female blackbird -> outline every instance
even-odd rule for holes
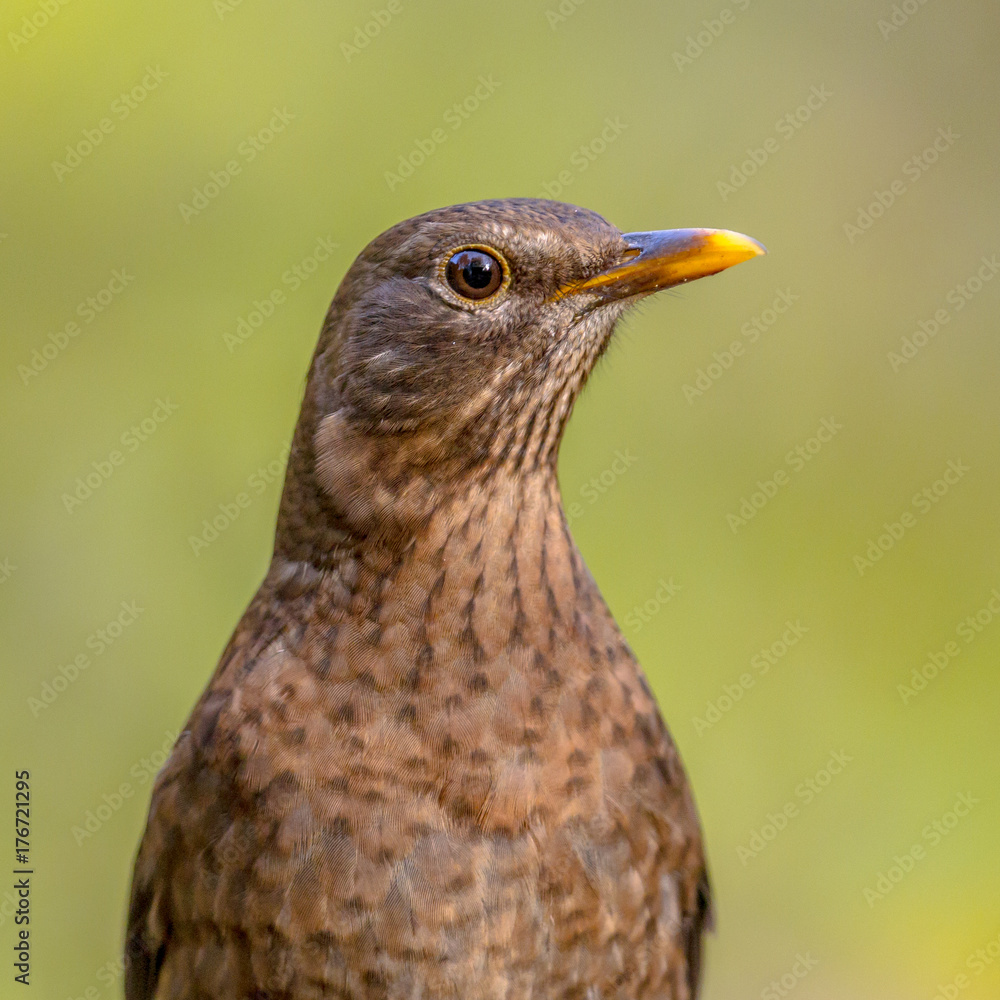
[[[570,536],[555,477],[558,446],[576,397],[627,307],[648,293],[713,273],[764,252],[757,242],[728,231],[684,230],[624,234],[590,211],[555,202],[514,199],[453,206],[400,223],[368,245],[349,270],[332,302],[314,355],[287,469],[271,566],[155,784],[147,827],[136,860],[127,935],[125,991],[128,1000],[444,1000],[603,1000],[647,997],[686,1000],[697,993],[700,939],[710,908],[699,824],[683,768],[643,675]]]

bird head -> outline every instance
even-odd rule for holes
[[[610,340],[616,321],[631,304],[651,293],[715,273],[765,251],[754,239],[723,230],[689,229],[624,234],[596,213],[567,204],[535,199],[511,199],[464,204],[433,211],[398,224],[368,244],[349,270],[330,307],[313,360],[289,476],[312,476],[328,505],[352,532],[392,535],[413,527],[440,494],[499,476],[554,471],[559,442],[578,393]]]

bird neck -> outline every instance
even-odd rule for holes
[[[402,539],[354,533],[324,500],[321,489],[307,494],[304,484],[291,481],[298,470],[292,461],[282,507],[297,514],[280,517],[274,557],[261,596],[274,597],[301,622],[312,618],[319,607],[340,626],[380,633],[398,627],[414,638],[439,630],[470,642],[474,657],[499,655],[514,642],[546,648],[580,630],[582,616],[593,610],[600,618],[610,617],[569,532],[554,471],[549,465],[515,475],[500,469],[444,492],[418,530]]]

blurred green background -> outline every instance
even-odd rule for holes
[[[0,16],[4,196],[0,215],[3,465],[0,542],[6,816],[16,767],[32,771],[33,987],[39,997],[96,999],[121,995],[119,953],[131,858],[144,822],[151,780],[268,563],[283,459],[321,319],[340,278],[364,243],[395,222],[433,207],[485,197],[547,194],[597,210],[624,230],[713,225],[749,233],[769,246],[769,257],[646,303],[628,319],[577,408],[561,454],[560,477],[578,544],[648,673],[691,773],[706,831],[719,918],[708,951],[705,997],[995,998],[1000,992],[1000,761],[998,733],[1000,409],[998,332],[1000,7],[986,0],[806,5],[788,0],[676,3],[537,0],[479,5],[366,2],[265,4],[259,0],[184,0],[170,5],[10,0]],[[206,547],[190,543],[239,491],[254,498]],[[12,952],[11,889],[0,889],[3,953]],[[0,997],[24,996],[7,961]]]

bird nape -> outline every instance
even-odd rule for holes
[[[623,234],[594,212],[545,200],[511,199],[452,206],[398,224],[366,247],[344,277],[321,329],[290,454],[271,564],[156,782],[134,872],[125,957],[126,1000],[376,1000],[570,1000],[689,1000],[697,994],[701,935],[709,917],[709,890],[698,818],[682,764],[641,671],[569,534],[557,487],[555,457],[575,400],[625,308],[644,295],[716,272],[764,252],[754,240],[728,231],[696,229]]]

